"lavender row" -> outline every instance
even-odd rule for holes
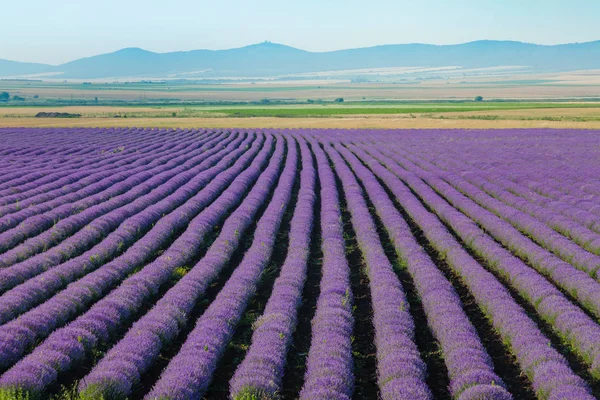
[[[557,181],[551,177],[547,177],[538,181],[533,180],[531,176],[523,176],[516,174],[509,177],[515,182],[523,185],[537,193],[547,198],[565,203],[576,209],[581,210],[600,216],[600,209],[596,201],[592,199],[598,195],[591,195],[575,190],[576,186],[571,184],[566,180]]]
[[[136,171],[142,170],[146,164],[153,163],[157,156],[167,157],[173,153],[195,144],[190,144],[189,140],[181,140],[170,146],[165,145],[157,147],[155,150],[146,152],[142,156],[135,155],[129,156],[133,161],[132,165],[128,164],[121,166],[113,166],[107,170],[118,172],[128,172],[132,175]],[[33,196],[19,202],[21,213],[25,212],[33,206],[47,204],[48,209],[53,208],[52,203],[57,202],[54,198],[59,196],[57,195],[74,194],[78,191],[69,191],[66,187],[59,190],[55,190],[56,196],[50,197],[45,193]],[[12,219],[19,210],[14,203],[10,205],[3,207],[3,214],[9,214],[4,216],[3,220]],[[102,174],[85,178],[85,181],[92,183],[102,181]],[[3,223],[0,227],[4,230],[7,228]],[[103,172],[107,169],[100,169],[99,172]],[[86,190],[84,185],[80,190]]]
[[[241,204],[225,222],[219,236],[203,257],[176,285],[172,287],[148,313],[132,326],[127,335],[111,349],[95,368],[84,379],[80,385],[80,389],[84,397],[128,397],[142,375],[157,359],[162,349],[170,344],[178,335],[182,327],[186,325],[189,316],[195,304],[222,269],[238,246],[244,233],[275,183],[281,158],[278,153],[271,159],[270,164]],[[294,161],[293,148],[288,157],[288,164]],[[293,176],[288,167],[282,176]],[[227,210],[225,201],[224,208],[215,212],[222,214]],[[130,362],[130,360],[141,360],[138,362]]]
[[[581,305],[597,316],[600,316],[600,284],[585,272],[575,269],[572,265],[543,249],[506,222],[490,212],[484,209],[440,179],[430,174],[424,174],[428,182],[434,189],[442,194],[455,206],[493,235],[498,240],[521,258],[527,260],[531,266],[549,278],[558,286],[579,301]],[[401,165],[411,168],[411,165],[404,160]],[[419,169],[410,169],[418,173]]]
[[[146,166],[141,166],[133,170],[126,167],[119,171],[113,171],[112,175],[76,192],[65,195],[45,203],[31,206],[16,213],[0,218],[0,244],[0,251],[5,251],[13,247],[25,239],[52,227],[56,230],[59,222],[74,214],[83,212],[96,205],[110,201],[158,174],[178,166],[191,163],[190,159],[209,149],[220,140],[217,137],[180,150],[158,158],[151,156],[150,163]],[[8,265],[0,260],[0,265]]]
[[[57,193],[61,192],[57,188],[55,183],[59,177],[62,177],[61,181],[65,181],[71,175],[76,173],[80,174],[86,172],[102,171],[102,167],[114,168],[120,164],[128,163],[136,160],[139,155],[144,155],[156,151],[161,148],[166,148],[175,146],[179,141],[175,140],[171,143],[166,144],[162,141],[156,139],[150,143],[136,143],[134,147],[129,150],[121,152],[104,154],[93,154],[87,157],[79,157],[73,160],[69,160],[60,168],[49,169],[51,173],[45,173],[43,178],[35,180],[35,176],[31,176],[20,174],[20,179],[14,180],[4,183],[11,186],[3,191],[4,195],[13,195],[4,198],[2,203],[8,203],[14,201],[18,201],[22,202],[24,207],[28,204],[34,204],[35,200],[43,197],[43,189],[51,188]],[[11,210],[11,205],[2,207],[2,215]],[[76,187],[76,182],[68,186]],[[13,192],[16,187],[18,191],[16,194]],[[38,172],[47,172],[38,170]],[[36,197],[32,196],[37,193]]]
[[[17,185],[30,182],[35,179],[41,179],[52,173],[69,171],[81,165],[90,164],[89,155],[96,155],[96,163],[99,154],[98,150],[91,147],[87,146],[80,149],[67,149],[59,152],[64,152],[67,154],[62,154],[47,156],[48,153],[52,153],[52,149],[45,148],[27,156],[32,157],[35,161],[20,171],[13,169],[9,164],[2,169],[3,174],[0,180],[0,189],[4,190],[10,185],[14,187]],[[19,155],[22,149],[11,152],[10,157],[16,158],[20,158],[25,155]],[[122,154],[108,153],[102,158],[116,156],[121,158]],[[144,138],[138,138],[138,144]]]
[[[589,253],[571,241],[547,226],[542,222],[525,213],[507,205],[485,193],[484,191],[452,174],[440,174],[439,169],[435,169],[436,174],[481,206],[503,219],[524,233],[567,262],[595,277],[600,265],[600,256]],[[547,214],[543,212],[538,217],[550,218]],[[594,238],[600,243],[598,236],[594,234]]]
[[[432,399],[432,394],[424,381],[427,374],[425,363],[421,359],[419,351],[414,341],[415,328],[404,291],[383,249],[377,233],[377,229],[368,209],[364,194],[352,172],[340,156],[330,145],[326,144],[325,149],[340,179],[359,248],[363,256],[368,277],[373,309],[373,319],[377,360],[378,384],[383,400],[416,399]]]
[[[189,159],[210,148],[219,140],[215,138],[208,137],[206,141],[202,141],[195,145],[175,151],[158,158],[152,155],[148,157],[149,163],[132,170],[126,167],[114,172],[111,176],[92,184],[78,192],[74,192],[47,202],[29,207],[18,212],[0,218],[0,230],[4,231],[0,236],[3,243],[2,249],[6,250],[22,239],[43,231],[66,217],[83,211],[97,204],[109,201],[127,191],[129,187],[133,188],[138,184],[163,171],[186,163],[190,163]]]
[[[490,203],[482,192],[473,189],[476,187],[498,200],[537,219],[556,231],[571,239],[581,247],[597,255],[600,254],[600,235],[586,228],[559,214],[540,206],[531,203],[488,181],[474,172],[463,179],[451,172],[446,172],[430,162],[418,160],[413,157],[406,157],[416,164],[436,174],[466,194],[473,191],[475,196],[470,196],[476,201],[483,197],[479,203],[484,206]],[[547,236],[547,230],[540,230],[535,220],[523,221],[520,215],[516,215],[519,221],[519,226],[528,233],[534,229],[536,237],[543,237],[545,242],[556,238]],[[498,207],[498,203],[493,202],[491,210],[502,218],[503,212],[511,212],[509,207]],[[559,238],[560,243],[553,242],[553,247],[558,247],[562,242],[564,250],[574,248],[571,243]]]
[[[468,179],[471,183],[508,205],[513,207],[534,217],[556,231],[570,239],[584,249],[596,255],[600,255],[600,235],[592,230],[550,209],[534,204],[511,193],[492,183],[485,181],[482,177],[474,175]],[[558,247],[560,244],[552,241],[553,238],[545,237],[546,232],[538,231],[535,226],[525,225],[527,221],[522,221],[519,227],[527,234],[530,231],[535,230],[537,240],[546,245],[551,249],[556,246],[555,254],[565,250],[568,258],[570,255],[570,249],[574,249],[573,245],[563,240],[559,240],[566,245],[562,248]],[[572,210],[575,208],[566,205],[562,207]],[[600,267],[600,263],[596,259],[596,264]],[[552,245],[547,245],[548,241],[551,241]]]
[[[429,157],[429,161],[447,170],[460,168],[463,172],[459,174],[489,193],[498,192],[498,189],[492,188],[493,190],[488,191],[488,182],[495,185],[500,189],[525,199],[539,207],[546,208],[565,216],[585,227],[597,233],[600,233],[600,217],[588,211],[583,210],[573,206],[558,199],[551,199],[543,196],[535,192],[496,173],[481,169],[477,172],[466,170],[464,166],[444,160],[439,154],[434,161]],[[579,240],[581,246],[590,246],[588,250],[596,253],[596,248],[600,247],[597,243],[592,243],[594,239],[587,241],[583,239],[587,234],[569,234],[569,231],[561,229],[560,226],[555,224],[553,228],[575,240]],[[569,226],[569,222],[564,220],[561,223]],[[512,197],[512,200],[520,203],[518,199]],[[579,229],[574,226],[573,229]],[[552,223],[552,219],[548,222]]]
[[[312,329],[311,344],[307,360],[307,367],[300,399],[305,400],[320,399],[351,400],[354,389],[354,380],[351,336],[353,332],[354,320],[352,314],[353,297],[351,291],[349,266],[346,258],[339,198],[334,174],[323,151],[313,139],[311,146],[316,159],[320,185],[322,248],[323,255],[322,274],[316,312],[311,323]]]
[[[587,176],[585,184],[577,183],[566,178],[562,178],[559,183],[554,183],[558,189],[554,189],[549,182],[549,177],[539,177],[542,183],[531,180],[538,170],[548,170],[547,160],[545,164],[535,168],[526,164],[516,165],[508,171],[499,168],[494,165],[478,163],[476,169],[496,182],[500,179],[503,185],[512,192],[542,205],[549,207],[578,221],[596,232],[600,232],[599,216],[600,207],[590,198],[594,198],[578,189],[587,187],[589,180]],[[561,169],[552,168],[553,174],[559,174]]]
[[[141,159],[130,154],[124,154],[116,158],[110,158],[86,167],[67,171],[62,174],[54,173],[47,176],[41,181],[33,181],[26,184],[18,184],[19,193],[12,195],[12,188],[7,189],[10,195],[4,195],[0,194],[0,201],[3,205],[0,208],[0,216],[4,216],[18,211],[29,206],[42,203],[70,193],[75,192],[111,175],[111,171],[118,170],[124,167],[134,168],[149,163],[148,159]],[[158,143],[150,147],[151,153],[166,146],[168,150],[175,147],[175,144],[166,145]],[[57,175],[65,175],[58,179]],[[185,142],[183,144],[179,146],[185,146]],[[30,190],[25,190],[30,187]]]
[[[150,399],[162,398],[177,399],[201,398],[207,390],[218,362],[227,347],[250,300],[256,292],[261,276],[269,262],[282,219],[289,203],[296,174],[296,165],[298,160],[296,146],[292,139],[285,166],[273,195],[262,217],[258,220],[252,243],[242,260],[217,296],[199,319],[176,356],[172,358],[152,390],[146,397]],[[257,207],[267,199],[271,186],[275,184],[279,165],[275,162],[270,165],[266,179],[267,185],[260,187],[244,200]],[[209,259],[208,269],[201,275],[217,276],[213,268],[222,269],[223,259],[212,267]],[[247,226],[250,222],[247,213],[236,216]]]
[[[44,253],[37,255],[22,262],[0,270],[0,293],[28,279],[87,250],[79,259],[90,266],[104,261],[116,251],[123,248],[127,241],[133,240],[144,231],[165,212],[174,208],[180,203],[169,203],[167,200],[174,190],[191,179],[184,187],[183,191],[200,186],[194,186],[194,182],[201,178],[196,179],[198,173],[222,161],[222,156],[217,151],[226,153],[237,146],[242,139],[238,138],[237,142],[231,143],[225,148],[219,147],[210,151],[211,156],[195,167],[170,179],[168,183],[160,186],[148,194],[137,199],[132,203],[111,212],[97,219],[83,230],[70,237],[57,246]],[[88,249],[120,225],[118,231],[112,232],[111,237],[118,239],[119,243],[112,247],[100,244],[98,248]],[[2,258],[13,256],[20,258],[19,252],[14,252]],[[190,192],[186,194],[190,196],[195,192]],[[179,202],[185,201],[182,197]]]
[[[522,161],[529,162],[530,157],[540,158],[537,163],[526,176],[522,174],[523,170],[518,164],[506,165],[505,170],[510,176],[519,179],[523,179],[533,184],[532,188],[553,196],[574,195],[583,197],[587,195],[598,195],[600,191],[600,181],[595,175],[588,160],[598,156],[595,137],[590,140],[580,137],[570,140],[557,142],[552,140],[542,152],[535,148],[527,154],[529,159]],[[548,170],[548,156],[554,156],[554,161],[559,168]],[[511,155],[507,150],[497,155],[503,157]],[[565,153],[563,145],[570,151]],[[581,156],[571,153],[579,151]],[[581,151],[583,147],[587,148],[585,152]],[[543,153],[546,157],[540,157]]]
[[[5,206],[11,203],[29,198],[37,194],[43,193],[51,189],[57,189],[68,184],[76,185],[78,180],[88,176],[92,172],[86,172],[85,170],[93,171],[106,166],[113,166],[117,164],[124,165],[136,160],[130,156],[138,150],[134,148],[129,150],[125,150],[107,157],[103,155],[100,159],[87,157],[83,163],[84,168],[80,165],[74,170],[68,165],[41,178],[42,179],[32,180],[28,177],[24,177],[10,182],[13,187],[17,186],[19,190],[19,194],[12,194],[12,187],[0,191],[0,203]],[[149,145],[150,149],[162,146],[161,142],[157,140],[156,142]],[[0,215],[4,215],[6,212],[3,206]],[[77,175],[78,179],[73,179],[73,175]]]
[[[453,213],[452,219],[446,216],[446,220],[469,247],[486,259],[487,263],[501,275],[507,279],[532,305],[542,318],[546,320],[563,340],[569,343],[572,348],[588,365],[593,376],[600,377],[600,326],[580,309],[563,296],[561,292],[543,277],[496,243],[493,239],[482,233],[475,223],[448,205],[446,205],[447,213]],[[470,199],[459,205],[458,200],[454,199],[453,204],[460,209],[465,209]],[[588,287],[588,293],[598,299],[598,291]],[[433,191],[423,186],[422,192],[428,193],[428,198],[434,196]],[[489,225],[483,226],[493,234],[499,229]],[[558,268],[558,273],[563,275],[568,274],[568,269]],[[478,220],[477,216],[473,213],[472,219]],[[425,177],[427,183],[431,181]]]
[[[0,367],[4,368],[15,362],[33,344],[70,320],[92,303],[97,300],[129,275],[142,267],[160,247],[164,246],[175,230],[185,227],[197,212],[216,196],[228,184],[243,171],[261,147],[262,140],[257,140],[249,151],[238,159],[233,167],[221,173],[200,194],[189,200],[187,205],[165,217],[151,229],[149,233],[131,247],[121,256],[72,284],[49,300],[18,318],[0,327],[0,336],[3,340],[0,344]],[[258,163],[264,162],[268,149],[264,149],[259,157]]]
[[[29,274],[28,281],[0,295],[0,316],[4,322],[42,301],[68,283],[96,269],[133,243],[165,215],[195,196],[213,179],[230,165],[244,150],[230,151],[239,144],[240,138],[218,153],[204,161],[196,171],[192,170],[190,175],[183,173],[170,180],[168,185],[164,185],[153,191],[158,196],[158,203],[153,197],[135,200],[139,204],[142,199],[145,210],[122,223],[120,227],[95,246],[86,252],[59,265],[49,268],[48,261],[60,261],[41,254],[42,261],[46,260],[46,264],[37,264],[33,263],[39,257],[34,257],[24,262],[0,271],[0,276],[5,278],[2,284],[7,285],[11,282],[24,282]],[[101,237],[101,231],[92,231],[85,229],[81,235],[75,235],[56,248],[60,250],[71,243],[79,246],[84,238],[93,238],[94,234]],[[58,253],[62,256],[69,257],[63,253]],[[30,275],[38,275],[33,279]],[[221,157],[229,151],[227,156]]]
[[[36,179],[40,179],[51,173],[56,169],[61,168],[74,162],[74,157],[79,161],[87,157],[97,154],[97,150],[89,147],[85,149],[64,149],[64,154],[52,154],[48,149],[44,154],[25,157],[19,156],[13,153],[0,155],[5,161],[5,165],[1,168],[0,185],[0,189],[5,189],[11,187],[16,188],[15,184],[16,180],[26,178],[23,182],[27,182]]]
[[[561,176],[567,165],[551,169],[552,173],[549,175],[545,173],[548,169],[548,160],[545,159],[540,166],[531,167],[529,159],[523,163],[512,161],[513,167],[498,168],[495,164],[477,162],[477,168],[503,175],[512,183],[526,188],[536,194],[550,200],[568,204],[576,210],[586,211],[596,215],[600,215],[600,207],[591,199],[599,194],[598,190],[589,190],[594,175],[587,174],[582,181],[581,173],[587,169],[583,167],[577,169],[577,175],[571,174],[567,176]],[[570,159],[569,164],[573,163],[580,159]],[[509,157],[511,153],[501,153]],[[584,156],[583,160],[590,160]],[[474,156],[479,156],[476,152]],[[544,152],[540,154],[548,154]]]
[[[122,144],[125,140],[133,140],[138,135],[143,138],[163,134],[174,132],[173,130],[165,130],[147,129],[130,127],[128,128],[73,128],[69,129],[63,128],[16,128],[12,129],[2,128],[0,132],[6,140],[3,144],[3,148],[7,146],[16,147],[23,151],[30,150],[37,150],[41,148],[45,149],[51,147],[64,148],[82,146],[86,143],[93,148],[105,148],[109,149]]]
[[[429,198],[419,191],[425,187],[419,179],[410,178],[387,157],[371,148],[366,151],[384,163],[385,167],[372,157],[360,151],[355,151],[363,161],[367,163],[376,175],[383,180],[409,215],[422,230],[431,244],[466,285],[480,308],[485,313],[516,359],[525,375],[530,379],[533,388],[539,398],[556,400],[566,398],[593,399],[585,382],[572,371],[564,357],[551,347],[548,340],[500,282],[473,259],[452,236],[435,216],[426,210],[420,202],[394,174],[399,174],[420,197],[437,213],[445,210],[451,214],[448,218],[447,223],[458,224],[453,218],[457,216],[444,200],[432,194]],[[463,393],[464,399],[475,399],[480,398],[478,390]]]
[[[152,169],[145,170],[119,182],[116,182],[106,190],[72,203],[68,203],[40,215],[31,217],[16,228],[0,234],[0,241],[4,248],[13,248],[0,255],[0,266],[6,267],[21,261],[53,246],[95,219],[129,203],[146,194],[177,174],[193,167],[212,155],[218,147],[214,147],[222,140],[218,137],[202,145],[197,149],[186,149],[178,156]],[[43,232],[43,233],[15,247],[13,246],[28,237]],[[223,141],[217,146],[223,146],[229,144],[233,138],[229,138]],[[37,207],[32,207],[28,210],[35,212]],[[159,164],[165,161],[158,159]],[[51,227],[50,231],[42,232]],[[4,222],[0,217],[0,223]]]
[[[290,225],[288,252],[263,313],[254,324],[255,328],[252,338],[252,343],[244,359],[236,371],[230,383],[230,393],[232,398],[237,399],[251,398],[276,399],[281,389],[287,355],[292,342],[292,335],[296,327],[298,310],[302,301],[302,295],[305,282],[310,251],[311,233],[313,229],[314,205],[316,196],[315,187],[316,174],[313,165],[313,158],[305,139],[299,139],[302,161],[298,199]]]
[[[38,147],[31,153],[33,149],[29,149],[20,144],[19,148],[2,155],[9,156],[26,164],[26,168],[34,171],[41,168],[69,165],[77,166],[81,163],[86,161],[85,155],[96,154],[110,156],[118,152],[112,150],[124,147],[137,146],[141,144],[150,143],[161,137],[164,137],[166,132],[137,130],[128,132],[124,131],[127,135],[118,140],[118,144],[111,146],[107,140],[107,132],[102,134],[100,140],[102,143],[100,147],[95,146],[84,138],[86,130],[67,130],[63,133],[67,135],[72,134],[73,142],[74,146],[59,142],[56,137],[51,138],[52,147],[44,144],[42,138],[36,136],[36,144]],[[184,132],[178,137],[191,134],[191,132]],[[9,179],[3,177],[1,181],[2,183]],[[171,140],[177,137],[170,137]]]
[[[20,179],[27,176],[23,174],[36,174],[38,178],[35,178],[31,175],[27,175],[30,179],[38,179],[53,172],[58,168],[65,166],[69,166],[74,167],[88,161],[86,156],[93,155],[97,156],[102,155],[110,156],[117,152],[107,152],[103,149],[91,148],[89,144],[80,148],[64,148],[58,147],[56,152],[50,148],[46,147],[33,157],[28,157],[18,156],[15,151],[4,154],[10,157],[6,167],[1,170],[4,172],[0,178],[0,188],[6,188],[6,182],[16,178]],[[160,132],[156,131],[151,135],[145,135],[140,131],[133,131],[129,137],[129,141],[126,145],[138,145],[145,142],[153,140],[158,137],[164,137],[165,131]],[[192,132],[186,132],[176,137],[180,139],[184,135],[191,138],[196,135]],[[73,132],[75,138],[83,132]],[[10,174],[15,171],[19,174]]]
[[[45,388],[56,380],[59,375],[68,371],[72,368],[96,347],[107,342],[129,321],[136,316],[136,311],[168,282],[176,268],[183,266],[193,258],[206,235],[222,217],[218,212],[225,212],[234,205],[258,176],[270,153],[271,148],[265,148],[245,173],[238,174],[236,179],[218,200],[192,219],[183,235],[177,238],[173,243],[161,256],[127,279],[116,289],[95,304],[84,314],[63,328],[56,330],[39,346],[0,377],[0,388],[9,391],[19,390],[30,393],[35,396],[43,392]],[[172,217],[175,223],[192,210],[183,210]],[[282,146],[277,146],[276,150],[281,158]],[[229,203],[229,207],[223,207],[223,203]],[[206,189],[212,189],[209,184]]]
[[[547,208],[566,216],[595,232],[600,234],[600,216],[588,211],[581,209],[559,199],[552,199],[542,196],[535,192],[527,189],[523,186],[504,178],[493,175],[484,171],[482,174],[491,182],[499,185],[512,193],[540,206]]]
[[[492,361],[481,343],[476,331],[463,310],[460,299],[450,283],[415,239],[409,227],[373,174],[346,148],[340,145],[336,146],[351,166],[364,186],[368,196],[375,206],[375,210],[381,219],[399,258],[408,271],[415,284],[425,312],[429,326],[440,345],[444,360],[449,373],[451,394],[457,399],[469,397],[469,393],[477,392],[496,399],[508,399],[512,397],[505,389],[502,380],[495,374]]]

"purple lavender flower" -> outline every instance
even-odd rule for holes
[[[109,396],[126,397],[131,394],[132,387],[157,358],[163,345],[173,340],[186,320],[198,298],[204,293],[207,287],[217,276],[238,246],[242,236],[276,181],[283,157],[283,143],[280,139],[275,153],[271,159],[269,165],[241,204],[225,223],[218,238],[205,255],[157,304],[154,308],[134,325],[124,339],[117,344],[82,382],[80,389],[84,396]],[[289,149],[285,167],[273,198],[263,217],[258,223],[254,246],[250,248],[246,258],[255,268],[258,261],[267,262],[270,256],[265,250],[275,239],[276,226],[280,223],[294,183],[297,157],[296,148],[292,145]],[[247,285],[248,276],[243,276],[239,286],[233,288],[238,296],[243,287],[249,295],[252,291]],[[189,376],[182,376],[175,378],[180,386]],[[232,329],[233,322],[230,318],[221,322]],[[168,397],[178,397],[177,391],[172,393],[167,389]],[[239,274],[244,265],[243,261],[234,274]],[[222,306],[229,312],[232,305],[228,303]],[[121,376],[110,375],[115,370],[120,370]],[[216,299],[205,314],[210,312],[216,305]],[[195,369],[192,365],[186,364],[186,368]],[[236,180],[244,180],[243,173]],[[176,357],[171,363],[178,362]],[[226,209],[225,201],[222,208]]]

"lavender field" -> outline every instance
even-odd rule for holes
[[[166,130],[127,128],[85,129],[5,129],[0,129],[0,399],[386,399],[451,399],[472,400],[539,399],[595,399],[600,393],[600,131],[552,130],[277,130]]]

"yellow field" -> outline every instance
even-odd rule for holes
[[[406,128],[410,129],[451,128],[486,129],[517,128],[557,128],[600,129],[600,108],[554,108],[452,112],[373,115],[350,115],[316,118],[250,117],[244,118],[228,117],[216,110],[196,110],[186,116],[186,107],[133,107],[111,106],[68,106],[64,107],[42,107],[0,108],[0,127],[123,127],[127,126],[146,127],[178,127],[182,128],[199,127],[247,127],[298,128],[302,127],[323,128]],[[34,118],[39,111],[82,114],[81,118]],[[127,115],[127,118],[114,118],[115,115]],[[176,117],[171,116],[176,112]]]
[[[274,128],[373,128],[390,129],[394,128],[415,129],[453,128],[482,129],[527,128],[600,129],[600,121],[588,121],[584,122],[568,121],[514,120],[481,120],[459,119],[413,118],[402,116],[373,116],[357,117],[353,116],[340,118],[287,118],[265,117],[243,118],[90,118],[64,119],[12,118],[0,118],[0,127],[127,127],[134,126],[138,127],[185,128],[203,127]]]
[[[539,118],[550,117],[557,118],[561,117],[568,118],[600,118],[600,108],[559,108],[545,109],[526,109],[508,110],[478,111],[456,112],[449,112],[443,113],[444,117],[453,118],[464,118],[476,116],[494,116],[505,119]],[[441,116],[442,114],[435,114],[435,116]]]
[[[39,112],[55,112],[79,114],[85,115],[90,114],[117,113],[126,111],[129,112],[151,112],[156,111],[156,108],[148,107],[125,107],[103,106],[63,106],[61,107],[20,107],[0,108],[0,118],[12,115],[25,116],[33,116]]]

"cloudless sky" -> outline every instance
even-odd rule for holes
[[[0,3],[0,58],[15,60],[56,64],[87,56],[110,52],[126,47],[138,47],[158,52],[200,49],[223,49],[243,46],[268,40],[312,51],[323,51],[386,44],[413,43],[452,44],[484,39],[515,40],[544,44],[552,44],[600,40],[600,0],[295,0],[53,0],[7,0]]]

